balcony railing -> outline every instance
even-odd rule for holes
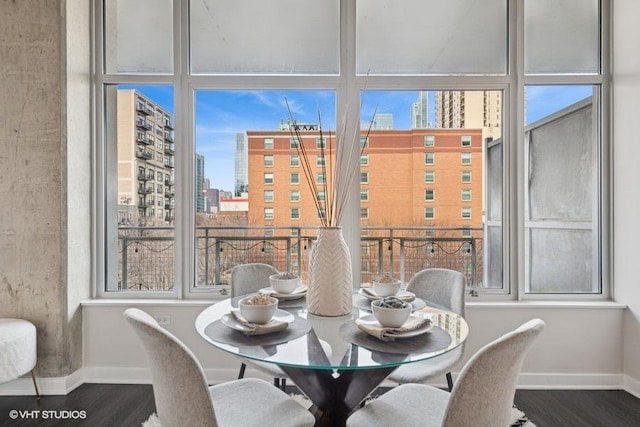
[[[470,288],[482,286],[482,247],[483,241],[481,229],[435,228],[364,227],[362,231],[361,246],[361,283],[367,283],[384,272],[390,272],[405,283],[416,273],[424,268],[438,267],[447,268],[463,272]],[[307,276],[309,253],[316,237],[315,228],[294,227],[276,228],[246,227],[196,227],[197,258],[197,288],[221,287],[225,289],[230,283],[230,274],[233,267],[241,263],[260,262],[272,265],[281,271],[289,270],[298,273],[305,280]],[[120,227],[119,232],[119,253],[118,290],[168,290],[173,288],[174,242],[173,227]],[[463,232],[472,233],[470,237],[462,237]]]

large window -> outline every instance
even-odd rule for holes
[[[428,2],[421,0],[325,0],[321,1],[277,0],[97,0],[95,10],[95,126],[96,262],[97,294],[104,297],[206,298],[228,286],[230,268],[241,262],[266,262],[280,270],[295,269],[305,278],[309,245],[322,218],[332,213],[323,205],[315,205],[313,193],[328,201],[327,187],[337,177],[352,176],[342,222],[356,272],[363,271],[355,283],[368,283],[375,275],[390,272],[406,282],[420,268],[445,267],[463,271],[473,294],[485,298],[604,298],[608,297],[606,209],[608,181],[608,68],[601,60],[608,55],[609,34],[601,7],[611,2],[596,0],[503,0]],[[337,150],[339,144],[353,144],[350,150]],[[305,174],[305,163],[313,165],[313,173]],[[270,250],[261,251],[267,236]]]

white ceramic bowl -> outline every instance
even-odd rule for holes
[[[291,279],[286,279],[278,278],[281,274],[274,274],[269,277],[270,282],[270,286],[278,293],[283,294],[291,294],[295,289],[299,287],[300,283],[300,278],[296,277]]]
[[[402,326],[407,321],[412,309],[412,305],[405,302],[403,308],[391,308],[379,307],[383,300],[374,300],[371,304],[373,314],[377,321],[384,327],[394,328]]]
[[[270,297],[270,304],[247,304],[246,302],[251,297],[248,297],[240,300],[239,305],[240,312],[247,321],[258,324],[265,324],[269,322],[275,313],[278,305],[278,301],[275,297]]]
[[[396,295],[399,291],[401,287],[401,283],[399,280],[394,282],[380,282],[373,280],[372,285],[373,291],[379,296],[383,297]]]

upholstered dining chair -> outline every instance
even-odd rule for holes
[[[258,292],[262,288],[269,286],[269,276],[279,273],[277,269],[270,265],[262,263],[248,263],[236,265],[232,270],[231,275],[231,298],[246,294]],[[260,371],[273,377],[275,386],[285,390],[286,386],[286,374],[275,365],[253,361],[245,362],[243,358],[239,371],[238,379],[244,378],[247,363]]]
[[[518,378],[524,358],[528,350],[546,326],[543,320],[533,319],[483,347],[465,364],[451,393],[424,384],[406,384],[395,387],[352,414],[347,420],[346,425],[352,427],[363,427],[399,425],[408,426],[436,426],[449,427],[466,426],[501,427],[508,426]]]
[[[315,417],[285,393],[260,379],[248,379],[236,380],[209,387],[203,369],[194,354],[175,336],[160,326],[154,318],[144,311],[134,308],[125,309],[124,315],[142,342],[151,370],[154,396],[157,414],[163,427],[194,426],[212,427],[221,426],[313,426]]]
[[[466,283],[464,275],[458,271],[441,268],[429,268],[420,271],[413,276],[408,283],[406,289],[414,293],[417,297],[445,308],[463,316],[465,312],[464,296]],[[462,358],[465,344],[434,358],[420,362],[403,365],[397,368],[387,379],[400,384],[413,383],[424,383],[437,376],[445,374],[449,391],[453,388],[453,383],[450,368]]]

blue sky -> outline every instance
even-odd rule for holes
[[[320,111],[323,130],[335,130],[335,93],[331,91],[214,91],[202,90],[195,93],[195,124],[196,152],[205,156],[205,177],[210,179],[212,187],[232,191],[234,183],[235,134],[250,130],[260,130],[277,129],[280,121],[289,119],[285,98],[288,102],[293,116],[298,122],[317,123]],[[527,123],[532,123],[542,118],[591,95],[592,86],[529,86],[527,90]],[[411,105],[418,99],[418,91],[368,91],[362,98],[362,121],[368,123],[375,109],[379,113],[393,113],[395,129],[409,129],[411,125]],[[171,86],[120,86],[124,88],[135,88],[168,111],[173,112],[173,91]],[[433,95],[430,99],[430,110],[433,115]]]

